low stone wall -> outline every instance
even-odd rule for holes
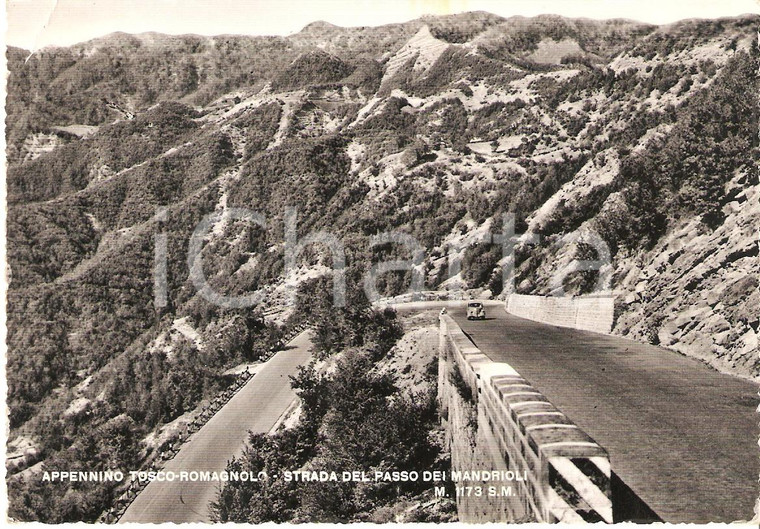
[[[467,337],[451,317],[442,314],[440,320],[439,395],[442,419],[446,428],[446,441],[451,454],[452,477],[457,493],[457,507],[460,520],[464,522],[612,522],[611,473],[607,452],[557,409],[508,364],[492,362]],[[499,471],[495,480],[493,471]]]
[[[506,299],[506,311],[520,317],[548,324],[608,334],[611,332],[613,324],[614,308],[614,299],[610,297],[549,297],[512,294]]]

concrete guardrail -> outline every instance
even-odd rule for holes
[[[456,495],[460,520],[466,522],[486,522],[535,521],[548,523],[559,522],[613,522],[611,472],[608,453],[553,405],[537,390],[508,364],[493,362],[474,345],[450,316],[442,313],[440,320],[439,397],[452,459],[452,476],[471,470],[468,465],[483,465],[485,461],[495,470],[507,471],[518,478],[511,483],[518,488],[514,498]],[[462,442],[466,413],[461,409],[469,406],[477,411],[477,434],[468,442]],[[470,389],[472,403],[464,404],[456,386],[463,380]],[[461,491],[466,484],[461,481],[454,483]]]
[[[513,294],[507,298],[505,305],[507,312],[523,318],[558,326],[609,334],[612,330],[614,313],[614,301],[612,297],[550,297]]]

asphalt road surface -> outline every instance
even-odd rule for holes
[[[229,459],[241,452],[250,430],[256,433],[268,433],[297,397],[290,387],[288,376],[296,373],[297,367],[309,361],[311,344],[308,332],[304,332],[291,341],[286,349],[277,353],[209,421],[186,442],[174,458],[165,464],[164,471],[224,471]],[[176,522],[210,522],[208,505],[214,499],[220,486],[219,482],[166,482],[153,481],[140,493],[121,518],[120,523],[132,522],[147,523]]]
[[[620,338],[537,323],[507,314],[502,307],[489,307],[486,321],[467,321],[464,308],[448,308],[449,312],[482,351],[493,360],[509,363],[580,427],[608,450],[613,471],[651,508],[666,522],[728,522],[751,519],[758,494],[760,463],[758,456],[758,386],[752,382],[721,374],[697,361],[665,349]]]

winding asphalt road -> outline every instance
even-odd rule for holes
[[[488,306],[488,320],[468,322],[463,307],[447,309],[481,350],[493,360],[509,363],[609,452],[613,470],[631,490],[665,521],[701,523],[752,519],[760,472],[758,445],[757,384],[717,372],[696,361],[670,351],[620,338],[533,322],[507,314],[501,306]],[[295,399],[286,378],[310,358],[308,335],[304,333],[291,342],[291,348],[275,355],[180,451],[164,470],[224,470],[228,459],[241,451],[248,431],[268,432]],[[218,491],[218,483],[190,482],[153,482],[139,495],[119,521],[124,522],[197,522],[209,520],[208,505]],[[405,311],[441,307],[440,303],[423,303],[396,307]]]
[[[752,519],[759,488],[760,460],[758,452],[758,386],[751,382],[720,373],[697,361],[665,349],[620,338],[537,323],[508,314],[502,307],[488,307],[488,320],[468,322],[464,308],[449,308],[449,313],[482,351],[493,360],[510,364],[580,427],[609,451],[613,471],[653,510],[666,522],[728,522]]]
[[[178,473],[182,471],[224,471],[229,459],[241,453],[249,431],[256,433],[268,433],[294,401],[296,397],[289,383],[288,376],[296,373],[298,366],[307,363],[311,356],[311,344],[308,331],[299,335],[291,341],[286,349],[277,353],[212,418],[185,443],[175,457],[166,464],[163,470]],[[140,493],[121,518],[119,523],[204,522],[211,521],[207,506],[215,498],[221,484],[217,482],[189,481],[153,481]]]

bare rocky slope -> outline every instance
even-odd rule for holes
[[[611,292],[616,299],[615,333],[664,345],[741,376],[759,376],[758,339],[760,189],[758,179],[758,16],[687,21],[660,27],[626,21],[588,21],[549,16],[505,19],[482,12],[377,27],[343,28],[316,22],[291,37],[113,35],[68,48],[53,48],[34,53],[8,49],[8,254],[12,277],[8,300],[8,372],[11,436],[33,440],[41,457],[96,459],[106,466],[109,457],[140,459],[139,440],[188,411],[221,384],[222,373],[276,340],[274,323],[288,323],[290,297],[300,284],[329,272],[330,255],[316,247],[302,253],[295,268],[285,270],[283,234],[286,207],[298,208],[298,238],[323,229],[345,242],[351,278],[377,261],[410,257],[400,246],[369,247],[372,235],[395,229],[414,236],[425,248],[425,289],[461,288],[473,295],[505,297],[502,270],[510,265],[500,246],[478,242],[485,233],[501,233],[505,213],[513,215],[517,234],[531,234],[516,246],[515,289],[528,294]],[[187,242],[203,216],[218,213],[203,250],[205,274],[213,288],[232,296],[257,291],[264,294],[263,312],[227,310],[208,303],[188,279]],[[18,485],[14,512],[23,519],[95,519],[100,504],[85,502],[82,491],[61,491],[68,516],[46,512],[44,491]],[[167,235],[167,305],[154,307],[154,248],[157,233]],[[379,278],[378,289],[387,297],[406,291],[410,274],[390,271]],[[267,228],[246,224],[225,214],[239,206],[265,214]],[[571,271],[558,283],[556,278],[577,260],[600,260],[609,253],[601,271]],[[461,245],[462,271],[448,278],[446,252]],[[74,433],[88,427],[109,448],[85,443]]]

